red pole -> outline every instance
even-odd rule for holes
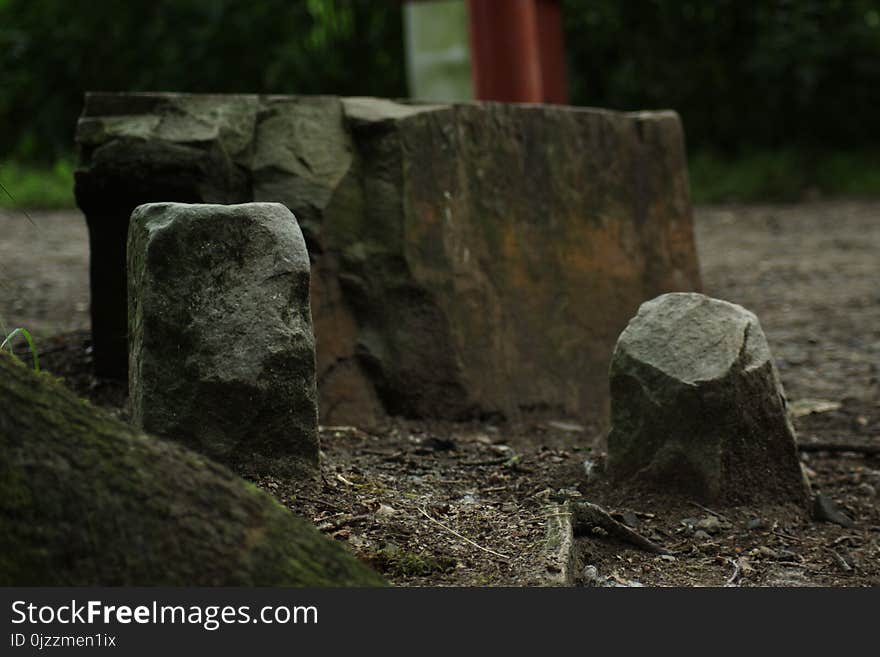
[[[479,100],[491,100],[507,102],[542,102],[541,76],[538,37],[536,27],[536,13],[533,0],[469,0],[470,35],[475,96]]]
[[[569,102],[565,62],[564,41],[562,23],[562,9],[560,0],[537,0],[536,8],[537,12],[537,28],[539,40],[540,60],[542,80],[543,101],[547,103],[560,104],[565,104]]]
[[[556,0],[468,0],[472,65],[475,97],[480,100],[490,100],[506,102],[567,103],[560,1]]]

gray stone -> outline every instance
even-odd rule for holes
[[[312,296],[322,420],[327,424],[374,424],[387,414],[447,418],[536,415],[548,419],[569,418],[580,424],[605,422],[608,403],[606,374],[614,341],[641,302],[665,291],[700,289],[681,124],[674,112],[625,113],[583,108],[495,104],[409,104],[371,98],[279,96],[207,96],[167,94],[89,94],[76,136],[81,152],[76,181],[78,203],[86,214],[93,238],[93,319],[97,365],[104,374],[116,371],[113,349],[124,356],[124,295],[113,288],[125,275],[123,266],[98,271],[102,262],[123,262],[124,230],[135,201],[238,202],[245,200],[283,202],[298,218],[312,258]]]
[[[75,200],[86,216],[91,250],[90,279],[92,334],[96,372],[102,376],[125,379],[127,363],[126,284],[126,240],[129,217],[137,205],[158,201],[174,201],[190,203],[241,203],[253,199],[247,172],[258,108],[258,96],[248,95],[231,96],[168,94],[87,94],[85,108],[76,128],[79,168],[75,178]]]
[[[750,530],[755,530],[764,529],[767,527],[767,523],[764,519],[760,518],[752,518],[747,521],[746,529]]]
[[[858,494],[868,497],[877,497],[877,491],[875,487],[867,482],[862,482],[857,488]]]
[[[620,336],[612,360],[610,374],[612,427],[608,440],[608,468],[617,480],[632,480],[641,485],[685,493],[696,498],[736,503],[757,501],[806,503],[807,491],[797,457],[793,427],[789,422],[783,390],[766,340],[755,315],[739,306],[698,294],[666,294],[643,304]]]
[[[158,203],[139,206],[132,215],[128,244],[130,350],[129,381],[133,422],[149,432],[175,439],[222,462],[256,470],[301,471],[316,467],[318,451],[314,342],[309,303],[310,270],[307,250],[295,218],[285,206],[271,202],[227,206],[196,204]]]
[[[815,495],[813,502],[813,517],[818,520],[833,523],[846,528],[853,528],[857,525],[846,514],[842,512],[836,503],[829,497],[820,492]]]
[[[722,528],[722,525],[719,519],[715,516],[706,516],[698,521],[696,526],[698,530],[704,531],[710,534],[714,534],[720,532]]]
[[[599,576],[598,569],[593,565],[586,565],[582,570],[580,574],[579,582],[582,586],[589,587],[594,587],[601,586],[601,580]]]

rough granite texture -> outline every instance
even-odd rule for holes
[[[259,471],[305,471],[318,465],[317,398],[315,375],[315,346],[309,306],[310,267],[306,247],[294,215],[284,206],[273,202],[226,205],[156,203],[139,206],[132,214],[128,244],[130,354],[129,387],[133,423],[148,432],[179,441],[222,462]]]
[[[104,374],[124,374],[124,294],[114,287],[123,276],[124,227],[134,206],[145,201],[276,201],[286,204],[299,219],[312,259],[312,313],[315,326],[321,417],[325,423],[371,423],[388,413],[449,418],[501,414],[514,418],[526,413],[594,422],[607,412],[607,369],[615,340],[641,302],[667,291],[700,290],[681,125],[675,112],[621,113],[587,108],[493,104],[417,105],[367,98],[272,96],[201,96],[166,94],[88,94],[77,132],[80,156],[75,189],[92,234],[92,290],[96,364]]]
[[[36,374],[6,353],[0,353],[0,454],[0,586],[378,586],[382,578],[351,556],[341,545],[321,535],[312,525],[288,512],[271,497],[219,465],[176,444],[148,436],[94,408],[45,374]]]
[[[618,339],[610,370],[612,429],[608,438],[608,469],[614,477],[665,490],[675,490],[706,501],[806,503],[807,492],[797,456],[794,430],[788,418],[785,395],[766,340],[756,316],[740,306],[698,294],[666,294],[643,304]]]

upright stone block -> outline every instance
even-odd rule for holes
[[[283,204],[255,203],[228,206],[204,204],[155,203],[138,206],[132,216],[128,240],[129,354],[129,386],[134,423],[148,432],[173,439],[223,462],[257,470],[300,471],[318,465],[317,404],[314,343],[309,301],[310,266],[305,244],[294,216]]]
[[[787,415],[785,395],[765,337],[756,316],[740,306],[699,294],[666,294],[643,304],[617,341],[610,372],[612,428],[608,438],[608,467],[613,477],[670,492],[676,491],[706,501],[738,502],[806,503],[808,491],[800,469],[793,428]]]
[[[352,169],[359,184],[352,192],[341,184],[337,203],[328,207],[322,228],[324,245],[339,257],[339,279],[359,327],[355,352],[387,411],[403,415],[457,417],[498,413],[513,419],[528,413],[594,423],[606,414],[607,369],[616,337],[641,302],[665,291],[699,289],[681,126],[674,112],[628,114],[586,109],[496,104],[404,105],[373,99],[342,99],[348,126],[358,153]]]

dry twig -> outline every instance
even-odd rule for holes
[[[654,543],[625,525],[613,519],[606,510],[595,504],[580,501],[572,503],[572,526],[575,534],[587,534],[592,527],[600,527],[613,536],[642,550],[656,554],[669,555],[670,551]]]
[[[503,456],[490,459],[467,461],[460,461],[459,465],[463,466],[474,467],[489,466],[500,465],[512,462],[515,457],[507,456]]]
[[[853,568],[842,555],[841,555],[834,549],[829,547],[825,547],[825,550],[831,554],[835,562],[842,571],[847,572],[851,572]]]
[[[509,560],[510,557],[480,545],[432,517],[423,507],[420,511],[424,516],[447,531],[475,547],[490,554],[494,555],[505,560]]]
[[[870,456],[880,455],[880,445],[874,445],[862,443],[826,442],[812,442],[808,443],[798,443],[797,447],[800,452],[817,452],[840,453],[850,452]]]
[[[710,514],[715,516],[721,520],[729,523],[731,521],[727,517],[720,513],[709,508],[694,501],[690,501],[690,504],[705,511]]]
[[[739,562],[735,559],[728,558],[729,563],[734,566],[734,571],[730,578],[726,581],[725,586],[730,587],[735,586],[741,575],[742,569]]]

